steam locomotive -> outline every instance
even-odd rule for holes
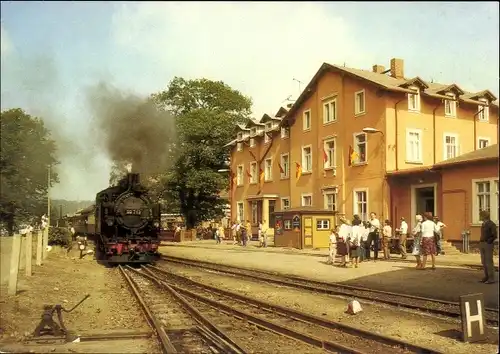
[[[149,197],[147,189],[139,182],[139,173],[129,173],[118,184],[101,191],[96,195],[95,214],[95,229],[93,233],[96,250],[96,258],[107,263],[150,263],[159,259],[158,247],[160,243],[160,229],[161,213],[159,204],[154,204]]]

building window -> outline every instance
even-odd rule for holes
[[[336,194],[332,192],[329,192],[324,194],[325,202],[325,208],[326,210],[335,211],[336,209]]]
[[[303,130],[310,130],[311,128],[311,112],[310,110],[303,112]]]
[[[459,153],[458,152],[459,147],[458,146],[458,136],[455,134],[445,134],[444,137],[444,160],[457,157]]]
[[[367,190],[355,190],[354,193],[354,202],[353,215],[357,215],[362,219],[360,220],[367,221],[368,219],[368,204],[367,199],[368,201],[367,194],[368,194]]]
[[[355,115],[357,115],[365,113],[365,91],[363,90],[355,93]]]
[[[240,140],[243,138],[243,133],[241,132],[240,131],[237,135],[237,139]]]
[[[253,201],[251,202],[252,212],[252,217],[251,221],[254,225],[258,223],[258,203],[257,201]]]
[[[290,202],[289,198],[281,198],[281,210],[285,210],[290,208]]]
[[[292,221],[290,219],[286,219],[285,221],[284,219],[284,229],[287,230],[291,230],[292,228]]]
[[[336,159],[335,150],[336,144],[335,139],[324,140],[324,158],[326,157],[326,161],[324,160],[324,167],[327,168],[332,168],[336,166]]]
[[[274,200],[269,200],[268,213],[268,222],[269,220],[268,227],[270,228],[274,228],[275,226],[275,217],[274,213],[275,211],[276,201]]]
[[[421,130],[411,129],[407,129],[406,146],[406,161],[416,163],[422,163],[422,134]]]
[[[267,134],[269,133],[264,133],[264,143],[269,143],[271,140],[270,135]]]
[[[238,142],[240,143],[237,143],[237,151],[242,151],[242,143]]]
[[[336,99],[334,99],[327,102],[323,103],[323,122],[324,124],[334,122],[337,120],[337,112]]]
[[[310,194],[306,194],[308,195],[302,195],[301,200],[302,203],[300,204],[303,206],[312,206],[312,195]]]
[[[489,146],[490,140],[489,138],[479,138],[478,141],[478,148],[481,149],[486,147]]]
[[[290,165],[289,162],[289,155],[288,153],[286,154],[282,154],[281,157],[281,163],[280,161],[281,168],[280,172],[281,174],[281,178],[288,178],[289,176]]]
[[[273,126],[273,123],[271,122],[269,122],[265,124],[265,127],[266,131],[272,130]]]
[[[361,134],[356,134],[354,137],[354,150],[357,155],[357,157],[355,161],[355,163],[359,164],[360,163],[364,163],[367,161],[366,156],[367,146],[366,137],[366,133],[359,133]]]
[[[257,135],[257,128],[255,127],[253,128],[251,128],[250,132],[250,136],[254,136]]]
[[[289,136],[289,128],[287,127],[282,127],[281,130],[281,138],[288,138]]]
[[[255,145],[255,139],[254,138],[250,138],[249,146],[252,147],[256,146]]]
[[[319,219],[317,220],[316,229],[319,230],[330,230],[330,220],[326,219]]]
[[[487,106],[479,105],[478,108],[478,120],[481,121],[488,122],[489,120],[489,107]]]
[[[265,181],[271,181],[272,179],[272,160],[273,159],[269,158],[265,160],[265,164],[264,177]]]
[[[239,165],[238,167],[237,165],[237,185],[239,186],[243,185],[243,179],[244,167],[243,165]]]
[[[258,178],[257,167],[257,162],[251,162],[250,165],[250,183],[257,183]]]
[[[414,87],[409,87],[412,89],[418,91],[414,94],[408,94],[408,109],[411,111],[420,111],[420,93],[419,89]]]
[[[473,189],[474,197],[473,210],[473,214],[472,218],[475,225],[481,223],[479,212],[485,210],[490,212],[490,216],[493,221],[498,222],[499,200],[498,179],[494,178],[490,178],[492,179],[473,180]]]
[[[310,146],[306,147],[303,147],[302,150],[302,172],[311,172],[312,170],[312,150]]]
[[[238,202],[237,205],[237,221],[241,221],[240,222],[244,221],[244,206],[243,202]]]
[[[446,100],[445,101],[445,116],[450,117],[456,117],[456,102],[454,99],[455,98],[453,95],[453,99]]]

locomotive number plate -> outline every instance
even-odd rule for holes
[[[142,213],[143,212],[139,209],[127,209],[125,214],[128,215],[141,215]]]

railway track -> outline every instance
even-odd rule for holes
[[[148,321],[155,331],[162,349],[163,353],[230,353],[239,354],[244,352],[239,345],[227,337],[223,331],[215,326],[173,289],[150,276],[144,274],[130,267],[119,266],[120,271],[134,295],[140,304]]]
[[[148,273],[164,281],[191,300],[206,304],[214,308],[218,308],[240,318],[244,318],[248,321],[256,325],[334,353],[438,353],[438,351],[404,342],[398,339],[384,336],[366,331],[350,326],[298,311],[262,301],[243,295],[204,284],[173,273],[167,270],[153,266],[146,267]]]
[[[344,296],[350,298],[361,299],[383,304],[415,310],[432,314],[454,318],[460,318],[460,307],[458,302],[454,302],[385,291],[355,286],[336,283],[329,283],[293,276],[258,270],[253,270],[232,266],[168,256],[162,256],[162,261],[208,270],[240,277],[244,277],[252,279],[315,292]],[[498,309],[486,308],[485,311],[486,323],[493,326],[498,326]]]

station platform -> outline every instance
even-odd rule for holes
[[[246,247],[232,244],[232,241],[224,241],[219,246],[212,240],[178,243],[161,243],[160,252],[171,256],[260,270],[264,270],[318,280],[336,282],[370,288],[452,301],[458,301],[460,295],[483,293],[487,307],[497,308],[499,303],[498,294],[498,283],[490,284],[483,284],[479,282],[483,276],[482,270],[476,268],[481,265],[479,255],[437,256],[436,270],[419,271],[415,269],[415,261],[410,257],[402,262],[399,255],[394,255],[394,259],[389,261],[380,260],[376,262],[372,261],[362,262],[358,268],[343,268],[327,264],[327,250],[295,250],[271,247],[263,248],[258,247],[258,243],[254,241]],[[495,263],[498,265],[498,256]]]

